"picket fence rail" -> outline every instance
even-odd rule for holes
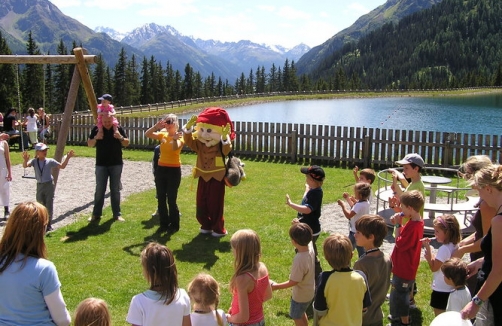
[[[301,164],[317,164],[325,166],[358,167],[371,167],[378,170],[394,166],[394,162],[409,153],[420,153],[427,166],[446,167],[459,166],[468,156],[482,154],[488,155],[494,162],[501,162],[502,136],[431,131],[420,131],[308,124],[234,121],[237,136],[233,143],[234,153],[243,158],[274,161],[283,161]],[[146,138],[143,133],[158,121],[158,117],[137,117],[119,116],[120,124],[125,130],[130,140],[130,148],[139,149],[154,149],[156,141]],[[67,140],[68,145],[86,145],[88,136],[95,123],[91,115],[72,115],[72,123]],[[60,121],[57,115],[52,115],[54,129],[52,142],[56,141]],[[179,119],[180,127],[186,123],[186,119]],[[191,151],[186,146],[183,151]]]

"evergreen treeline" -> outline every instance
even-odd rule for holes
[[[404,18],[397,24],[389,23],[363,37],[359,41],[346,44],[341,50],[334,53],[321,63],[310,77],[316,80],[336,80],[340,74],[351,77],[349,85],[360,88],[430,89],[501,85],[502,41],[502,0],[445,0],[430,8],[413,14]]]
[[[92,83],[97,97],[105,93],[113,94],[115,106],[124,106],[160,103],[195,98],[269,92],[280,92],[290,90],[301,90],[293,62],[286,60],[284,66],[277,68],[274,64],[268,73],[264,67],[257,67],[256,71],[250,70],[248,77],[243,74],[233,84],[214,75],[203,77],[187,63],[183,72],[173,69],[169,61],[165,66],[153,56],[149,58],[143,57],[140,62],[133,54],[130,59],[123,48],[114,67],[109,67],[100,56],[97,64],[90,66]],[[48,112],[63,112],[75,65],[61,64],[47,64],[43,65],[31,64],[20,65],[0,64],[0,102],[4,111],[11,107],[20,107],[20,111],[24,112],[30,107],[45,107]],[[78,95],[74,111],[80,111],[89,109],[82,87]],[[28,54],[33,55],[42,54],[30,33],[26,45]],[[0,32],[0,54],[12,54]],[[57,49],[57,55],[73,54],[61,40]],[[74,42],[71,49],[79,46]]]
[[[112,93],[116,106],[160,103],[195,98],[271,92],[394,88],[399,89],[430,89],[502,85],[502,0],[443,0],[440,4],[406,17],[397,24],[387,24],[355,42],[349,43],[323,61],[311,75],[297,75],[294,61],[286,61],[282,67],[272,66],[267,72],[263,66],[242,74],[233,83],[213,75],[204,77],[187,63],[183,72],[174,70],[169,62],[164,64],[156,60],[154,56],[141,58],[131,57],[122,48],[115,67],[110,67],[102,60],[90,66],[93,85],[97,97],[105,93]],[[27,108],[44,106],[48,112],[63,112],[74,69],[74,65],[20,65],[0,64],[0,109],[4,111],[11,107],[19,107],[23,113]],[[84,92],[79,90],[75,111],[89,110]],[[28,54],[41,54],[30,32],[26,46]],[[0,32],[0,54],[12,54],[5,41]],[[72,54],[61,39],[56,54],[63,55]],[[80,46],[73,42],[71,49]]]

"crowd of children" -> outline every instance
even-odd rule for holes
[[[265,325],[263,303],[272,298],[272,291],[292,288],[289,315],[296,325],[309,325],[307,311],[312,305],[314,314],[314,325],[383,325],[382,307],[390,288],[389,305],[391,325],[411,325],[410,308],[422,250],[432,273],[432,288],[430,304],[436,316],[446,311],[461,311],[472,299],[466,284],[468,276],[467,264],[454,256],[461,238],[459,223],[454,215],[442,215],[433,220],[435,238],[427,238],[423,238],[424,223],[423,216],[425,189],[420,177],[424,162],[418,154],[410,154],[395,163],[403,165],[403,173],[392,169],[394,197],[389,198],[389,204],[396,212],[390,219],[394,226],[395,245],[390,257],[379,249],[388,233],[387,224],[382,217],[370,213],[371,185],[375,179],[374,170],[354,168],[354,195],[342,194],[348,206],[341,200],[337,201],[349,223],[348,236],[337,233],[329,235],[323,243],[323,255],[332,270],[322,272],[316,242],[321,232],[320,220],[323,195],[324,170],[316,165],[299,169],[307,177],[301,204],[294,204],[286,193],[286,204],[297,212],[288,233],[295,251],[288,280],[281,282],[270,281],[268,268],[260,261],[261,247],[259,236],[254,230],[246,229],[235,232],[230,240],[234,260],[232,277],[229,284],[232,299],[227,314],[219,307],[220,288],[217,281],[205,272],[195,276],[188,286],[188,293],[179,286],[175,259],[170,249],[158,243],[149,243],[141,253],[141,265],[149,289],[132,298],[126,320],[133,325],[161,325],[169,315],[169,324],[186,326]],[[50,171],[52,167],[64,169],[74,152],[70,151],[62,163],[46,157],[48,146],[39,142],[35,147],[36,157],[31,160],[27,152],[23,152],[23,167],[34,167],[37,181],[37,200],[47,207],[49,215],[47,229],[51,231],[52,207],[54,192]],[[95,298],[89,298],[79,303],[74,316],[74,325],[112,325],[106,301]],[[429,243],[434,239],[441,245],[437,251],[433,251]],[[354,249],[359,255],[352,269],[351,264]],[[104,105],[108,99],[103,96]]]

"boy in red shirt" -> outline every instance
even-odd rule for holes
[[[392,285],[390,297],[390,310],[392,321],[392,325],[411,325],[409,314],[409,302],[410,290],[413,286],[420,261],[421,249],[421,244],[420,240],[423,236],[424,223],[420,211],[424,204],[424,198],[421,192],[415,190],[401,194],[400,201],[402,212],[396,219],[396,235],[395,246],[391,256],[392,264]],[[409,218],[409,222],[405,226],[401,226],[401,222],[403,218]]]

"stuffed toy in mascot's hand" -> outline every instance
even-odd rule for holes
[[[232,148],[231,142],[235,137],[235,131],[232,122],[224,109],[217,107],[210,107],[205,109],[197,116],[192,116],[183,128],[185,144],[197,153],[197,161],[193,173],[194,178],[198,178],[198,182],[196,200],[196,218],[200,224],[200,228],[199,232],[203,234],[210,234],[215,237],[220,237],[225,236],[227,232],[224,226],[224,213],[225,179],[226,169],[224,157],[228,155]]]
[[[244,167],[244,163],[238,158],[234,156],[230,156],[226,164],[227,166],[227,171],[224,179],[227,186],[230,187],[237,186],[240,182],[241,180],[245,180],[246,176],[243,167]]]

